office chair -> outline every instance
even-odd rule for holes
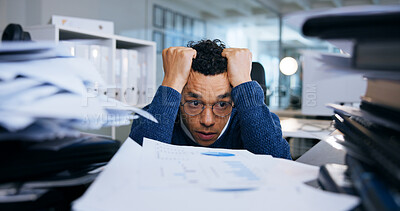
[[[266,105],[268,105],[267,101],[266,92],[266,88],[265,71],[262,65],[258,62],[252,62],[251,79],[258,82],[262,88],[264,93],[264,101]]]

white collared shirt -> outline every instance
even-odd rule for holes
[[[185,125],[182,120],[182,115],[180,115],[180,123],[181,127],[185,133],[193,142],[197,143],[195,139],[194,139],[192,135]],[[220,134],[218,138],[217,139],[217,140],[222,136],[226,129],[229,124],[231,116],[229,116],[229,118],[226,124]]]

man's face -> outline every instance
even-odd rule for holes
[[[180,110],[182,116],[183,122],[190,132],[197,143],[203,146],[208,146],[214,143],[217,139],[228,120],[230,116],[230,114],[224,117],[217,116],[213,113],[212,106],[216,103],[221,101],[228,102],[232,102],[231,97],[231,87],[226,72],[221,74],[210,76],[206,76],[192,70],[189,76],[188,81],[182,92],[182,96],[181,103],[183,104],[188,101],[198,101],[206,105],[203,111],[199,114],[195,116],[190,116],[183,111],[183,105]]]

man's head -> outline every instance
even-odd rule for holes
[[[223,50],[226,48],[225,44],[221,41],[217,39],[213,40],[214,41],[208,40],[202,40],[198,42],[190,41],[187,46],[196,50],[197,54],[196,58],[192,62],[192,70],[193,70],[207,76],[210,75],[215,75],[223,73],[227,71],[227,59],[221,55]]]
[[[204,40],[197,42],[189,42],[188,46],[196,50],[197,54],[192,63],[192,68],[187,83],[182,92],[180,112],[184,124],[188,129],[197,143],[204,146],[208,146],[214,143],[220,135],[230,116],[232,102],[231,97],[231,86],[227,74],[227,60],[221,54],[225,46],[220,40]],[[201,103],[204,105],[204,109],[202,109]]]

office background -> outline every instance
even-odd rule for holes
[[[9,23],[19,23],[26,29],[33,25],[45,25],[56,33],[60,28],[50,24],[51,15],[58,15],[112,21],[115,25],[115,36],[112,31],[106,37],[86,30],[76,33],[75,29],[61,28],[64,37],[54,36],[56,41],[61,40],[67,41],[71,38],[98,39],[97,44],[87,48],[87,55],[92,49],[107,49],[105,55],[112,55],[112,62],[107,65],[115,79],[115,90],[134,90],[132,84],[124,86],[122,82],[123,78],[133,81],[121,73],[131,64],[136,64],[133,69],[141,71],[139,80],[152,78],[144,84],[159,85],[163,77],[161,51],[165,47],[184,45],[190,40],[196,40],[204,38],[218,38],[225,41],[229,47],[249,48],[253,53],[253,60],[261,63],[265,69],[267,103],[272,111],[280,116],[283,137],[290,143],[292,158],[298,162],[321,166],[318,182],[324,189],[339,192],[354,192],[353,188],[346,190],[336,186],[340,183],[331,182],[331,171],[336,172],[335,167],[327,163],[347,164],[351,178],[366,210],[382,210],[375,207],[391,205],[398,208],[399,184],[399,151],[398,136],[400,129],[398,122],[400,104],[398,99],[399,81],[399,70],[398,55],[399,35],[398,24],[390,21],[399,19],[400,1],[320,0],[299,1],[249,0],[197,1],[193,0],[135,1],[122,0],[116,1],[95,0],[81,2],[77,1],[23,0],[0,0],[0,31]],[[369,33],[361,33],[356,30],[348,38],[354,39],[353,45],[349,49],[357,53],[346,54],[346,45],[336,47],[321,40],[306,38],[300,35],[303,17],[296,12],[315,12],[314,9],[339,8],[343,6],[367,6],[367,5],[391,5],[378,8],[387,11],[396,11],[395,15],[376,13],[386,18],[369,17],[371,10],[364,10],[367,14],[366,19],[356,19],[368,23],[363,29]],[[108,135],[117,140],[126,140],[130,130],[129,124],[122,127],[118,125],[97,132]],[[348,19],[340,22],[340,17],[331,21],[340,23],[333,31],[330,38],[344,39],[342,31],[347,29]],[[304,34],[325,39],[323,29],[332,30],[331,24],[324,23],[316,26],[311,24],[313,33]],[[149,60],[131,60],[122,55],[138,53],[144,53]],[[295,62],[293,72],[289,73],[281,66],[285,58]],[[375,174],[383,177],[381,181],[388,185],[381,194],[382,187],[372,179]],[[379,20],[390,23],[382,30],[376,30],[372,25],[378,28],[385,24],[371,20]],[[133,159],[126,159],[128,166],[133,166],[131,160],[142,161],[137,157]],[[308,19],[306,23],[318,23],[320,18]],[[372,47],[372,55],[367,54],[363,47]],[[113,141],[114,153],[121,142]],[[375,69],[388,68],[388,72],[377,71],[367,72]],[[330,109],[326,109],[326,103],[333,103]],[[382,62],[378,59],[387,59],[393,63]],[[143,77],[156,72],[156,77]],[[350,7],[346,7],[347,12],[355,12]],[[369,35],[375,30],[379,32],[374,36]],[[303,109],[305,104],[310,104],[308,110]],[[9,179],[13,179],[12,174],[5,174]],[[318,168],[313,169],[315,179]],[[24,172],[17,167],[15,173]],[[369,194],[363,195],[367,186]],[[124,172],[116,175],[127,175],[131,175]],[[396,192],[392,192],[391,187],[396,187]],[[49,71],[59,69],[50,67]],[[116,205],[123,204],[113,200]],[[62,107],[61,112],[69,109]],[[378,45],[386,48],[374,48]],[[363,167],[372,167],[373,171]],[[285,203],[290,206],[297,203]],[[348,150],[346,155],[343,146]],[[357,22],[353,26],[357,26],[361,23]],[[128,63],[124,62],[124,58],[128,59]],[[307,206],[315,206],[311,202]],[[105,195],[109,196],[108,188]],[[7,67],[2,69],[7,72]],[[292,172],[296,177],[300,176]]]
[[[306,49],[315,49],[332,52],[340,51],[324,41],[306,39],[300,35],[299,28],[294,27],[286,15],[291,13],[317,9],[325,9],[346,6],[380,4],[399,4],[399,1],[391,0],[337,0],[325,1],[321,0],[303,1],[287,0],[283,1],[271,0],[233,0],[205,1],[164,0],[160,1],[150,0],[117,0],[113,1],[101,0],[87,0],[83,1],[73,0],[68,1],[54,0],[0,0],[0,30],[4,28],[10,22],[18,23],[24,26],[43,25],[48,23],[52,15],[59,15],[113,21],[116,34],[142,39],[156,41],[158,50],[157,63],[157,84],[161,84],[163,76],[160,52],[163,48],[175,45],[184,45],[190,40],[196,40],[204,38],[218,38],[224,41],[231,47],[238,47],[249,48],[253,53],[253,60],[259,62],[264,66],[267,85],[267,102],[272,109],[300,108],[301,98],[301,80],[302,70],[300,64],[298,72],[291,76],[282,75],[279,70],[279,62],[283,57],[290,56],[301,62],[300,51]]]

